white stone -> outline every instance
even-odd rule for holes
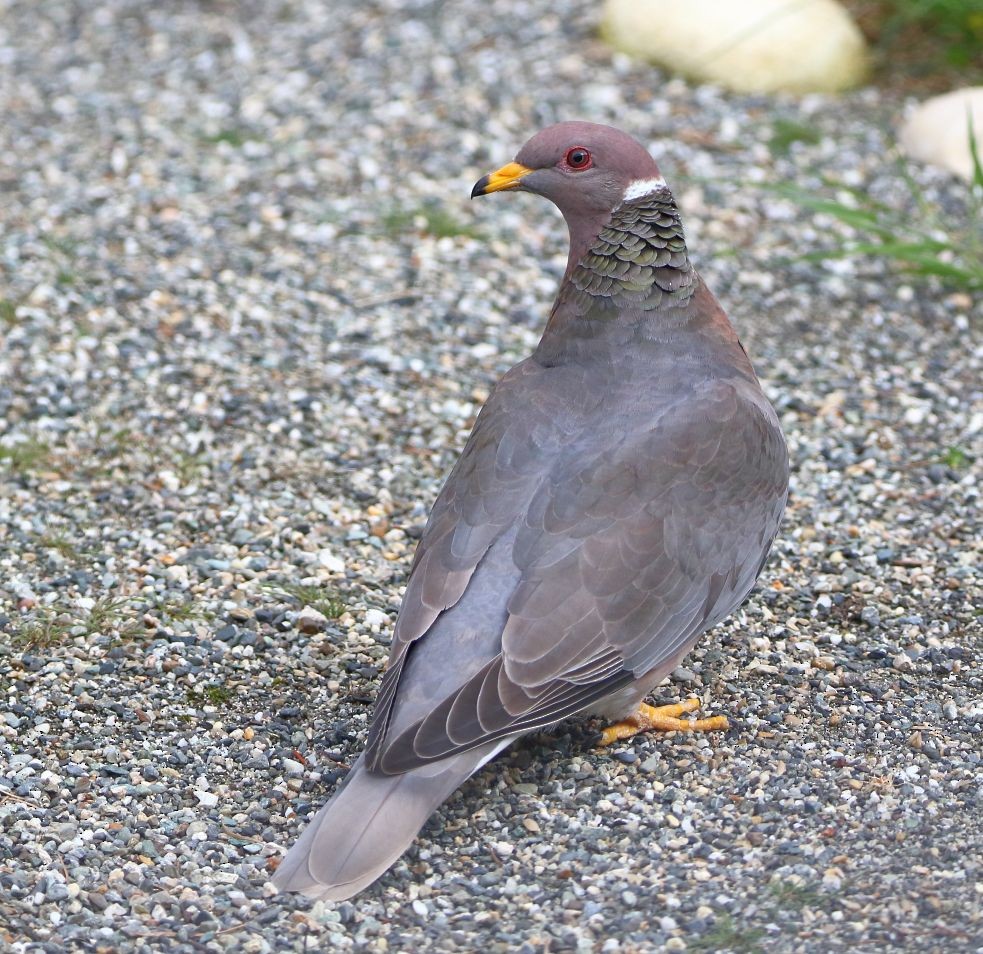
[[[181,586],[185,586],[189,585],[189,578],[187,566],[180,564],[174,564],[165,568],[165,575],[174,582]]]
[[[318,561],[321,565],[331,572],[340,574],[345,572],[345,564],[342,559],[334,555],[330,549],[325,548],[319,551],[317,555]]]
[[[170,492],[175,492],[179,490],[181,486],[181,481],[175,472],[167,469],[158,472],[158,478],[163,487]]]
[[[714,82],[741,92],[778,92],[836,91],[859,84],[866,72],[866,46],[863,36],[844,8],[835,0],[693,0],[606,0],[602,21],[602,34],[613,47],[631,55],[641,57],[698,81]]]
[[[959,89],[930,99],[918,105],[908,117],[900,132],[900,143],[909,157],[943,168],[969,180],[973,179],[973,165],[969,134],[970,116],[979,151],[983,154],[983,86]]]
[[[212,792],[200,790],[195,790],[195,794],[198,799],[201,806],[208,808],[214,807],[218,804],[219,796]]]
[[[371,627],[387,625],[389,622],[389,618],[387,614],[375,608],[371,608],[366,611],[363,618],[366,625]]]

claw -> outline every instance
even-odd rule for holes
[[[636,712],[624,720],[607,727],[602,731],[598,745],[603,746],[632,737],[640,732],[652,730],[667,731],[700,732],[729,729],[729,721],[725,715],[693,720],[679,719],[680,715],[697,710],[700,706],[700,700],[696,698],[689,698],[677,704],[655,707],[642,703]]]

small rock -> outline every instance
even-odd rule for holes
[[[345,564],[343,560],[333,554],[330,549],[324,548],[318,552],[317,559],[321,566],[333,573],[342,574],[345,572]]]
[[[325,615],[319,611],[311,607],[304,607],[298,615],[296,620],[296,624],[299,631],[306,634],[315,634],[325,631],[328,625],[328,621]]]
[[[862,622],[871,627],[877,626],[880,622],[880,615],[878,610],[872,606],[866,606],[861,610],[860,617]]]
[[[69,891],[67,886],[61,881],[50,881],[45,893],[46,899],[53,902],[59,902],[69,899]]]
[[[913,667],[910,657],[904,652],[900,652],[893,658],[892,663],[893,669],[904,672],[910,671]]]
[[[189,585],[189,575],[187,566],[180,564],[175,564],[166,567],[164,572],[166,576],[172,581],[183,587]]]
[[[218,805],[219,800],[219,796],[212,792],[196,789],[195,794],[198,799],[200,805],[207,808],[212,808]]]

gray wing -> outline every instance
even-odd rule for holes
[[[527,360],[514,367],[501,379],[479,415],[466,446],[436,500],[414,558],[393,636],[388,667],[382,681],[367,742],[368,764],[375,768],[373,757],[389,727],[396,695],[411,646],[429,631],[444,612],[458,604],[468,586],[477,567],[494,543],[514,526],[542,474],[545,462],[554,460],[560,447],[574,429],[572,422],[565,428],[563,401],[558,391],[531,386],[542,369]]]
[[[787,453],[775,416],[762,397],[743,383],[714,381],[672,402],[633,437],[602,441],[603,451],[575,438],[546,458],[550,465],[544,474],[536,469],[543,451],[528,440],[510,467],[497,459],[502,447],[513,446],[492,428],[475,436],[434,512],[411,576],[366,755],[375,770],[400,773],[492,741],[555,723],[680,656],[704,630],[731,612],[750,590],[767,554],[783,508],[787,484]],[[415,643],[462,594],[496,540],[508,540],[512,572],[501,572],[503,621],[498,651],[416,720],[390,727],[389,721],[403,666]]]

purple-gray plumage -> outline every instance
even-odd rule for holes
[[[689,261],[676,204],[651,156],[630,137],[610,127],[578,122],[554,125],[535,136],[509,165],[478,182],[472,195],[515,189],[542,194],[560,207],[572,239],[568,265],[540,344],[532,356],[508,372],[490,395],[460,458],[437,499],[413,563],[365,750],[344,783],[284,858],[274,878],[277,887],[327,899],[349,898],[381,875],[403,853],[433,810],[478,768],[517,737],[575,715],[627,716],[692,647],[698,636],[737,608],[755,583],[777,530],[787,494],[788,459],[780,426],[730,322]]]

